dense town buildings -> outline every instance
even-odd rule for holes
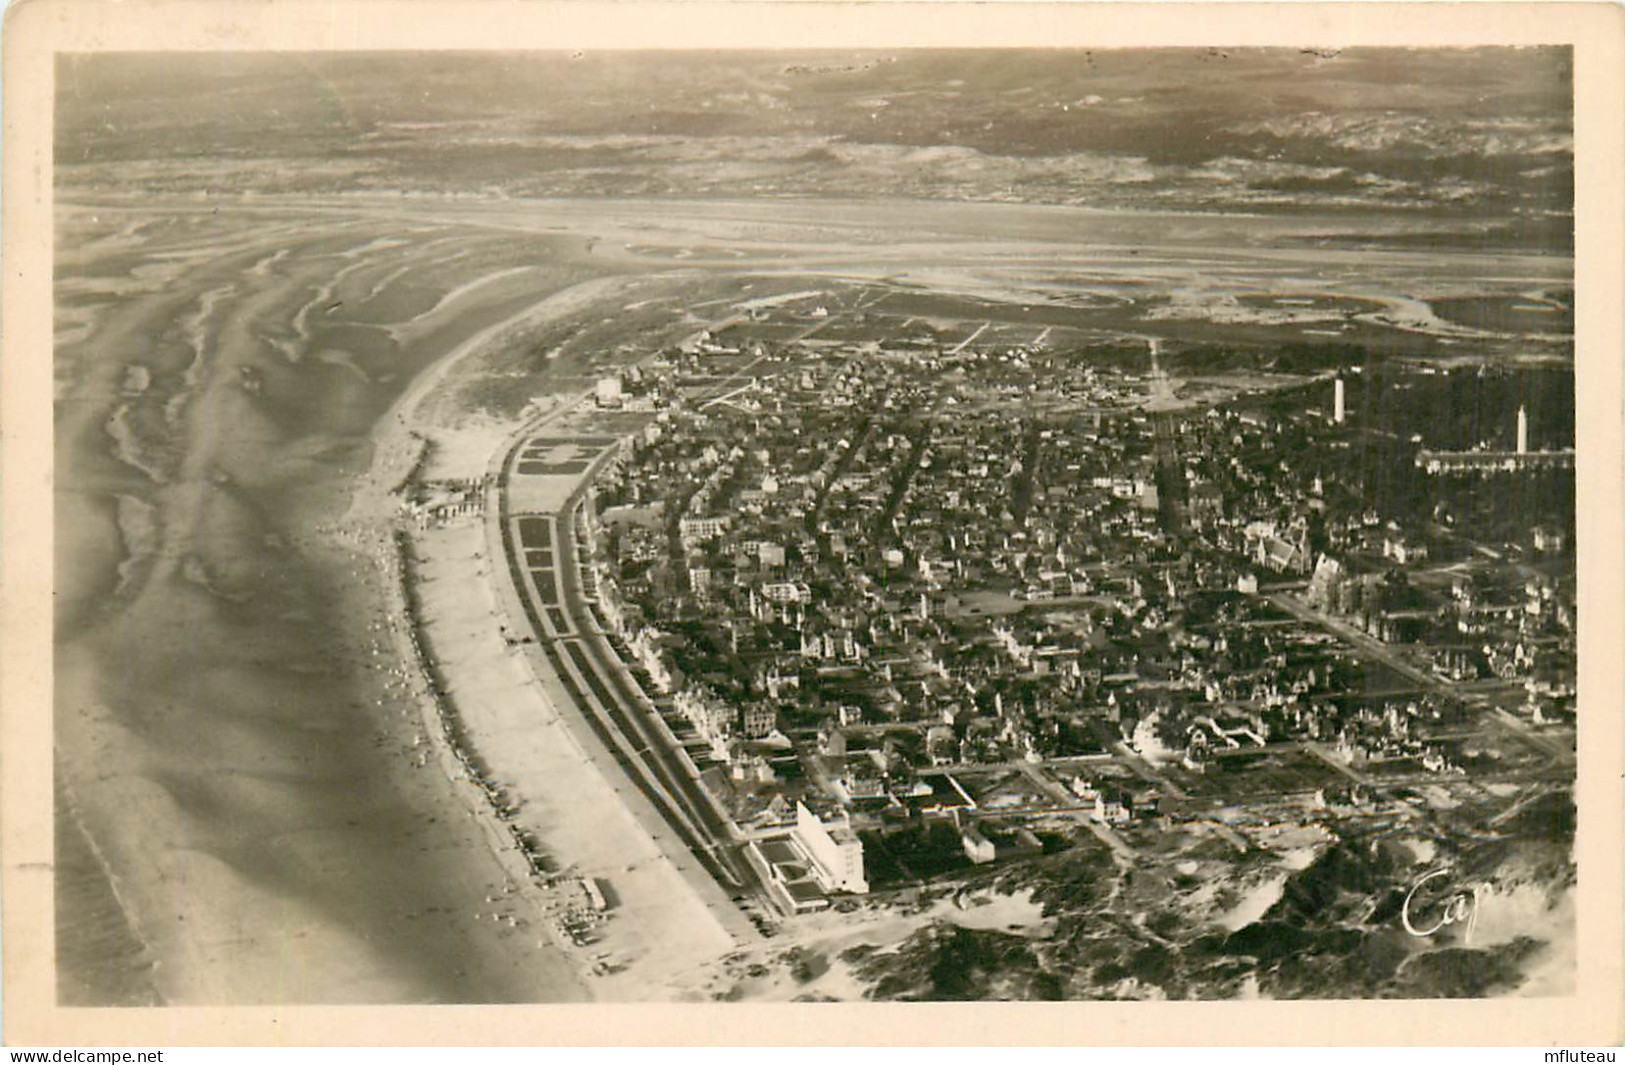
[[[1279,379],[1208,402],[1155,403],[1158,370],[1027,347],[949,347],[905,340],[781,347],[708,333],[627,384],[596,392],[655,412],[627,450],[596,478],[591,502],[593,558],[604,614],[627,659],[703,767],[703,779],[746,832],[780,833],[780,861],[755,854],[791,913],[820,893],[867,890],[863,838],[878,852],[931,819],[948,819],[955,851],[973,866],[1058,845],[1032,833],[1062,813],[1107,828],[1159,817],[1203,817],[1248,792],[1244,765],[1289,750],[1314,768],[1299,791],[1312,809],[1366,792],[1349,778],[1441,779],[1499,759],[1472,724],[1491,708],[1534,730],[1573,723],[1575,596],[1566,513],[1524,529],[1502,512],[1467,513],[1482,497],[1532,490],[1522,480],[1566,471],[1487,466],[1466,492],[1419,460],[1429,445],[1488,452],[1430,436],[1425,397],[1441,376],[1418,366]],[[1365,424],[1350,397],[1363,389],[1411,396],[1405,426]],[[888,862],[880,886],[918,880],[926,863]],[[695,388],[742,364],[753,371],[723,393]],[[1013,768],[1034,794],[1000,797],[997,772]],[[1529,456],[1527,415],[1508,412],[1506,431]]]

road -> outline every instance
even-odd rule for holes
[[[661,774],[688,815],[702,826],[711,844],[726,852],[737,833],[709,792],[698,779],[690,760],[679,754],[681,745],[603,634],[592,613],[583,586],[578,547],[573,536],[567,535],[559,543],[561,599],[566,616],[572,619],[581,637],[579,658],[585,658],[608,687],[610,693],[646,747],[646,758],[659,764]],[[573,528],[582,500],[579,491],[567,507],[564,526]],[[754,878],[745,875],[741,882],[749,884]]]
[[[557,514],[548,515],[556,581],[533,618],[538,635],[553,644],[548,653],[586,715],[593,717],[609,746],[670,825],[729,894],[759,893],[761,886],[738,850],[742,835],[701,782],[693,763],[602,633],[584,587],[581,555],[574,532],[587,486],[606,456],[600,455]],[[1410,664],[1399,653],[1345,622],[1312,610],[1298,598],[1277,588],[1265,598],[1298,621],[1312,623],[1417,684],[1417,689],[1435,692],[1496,712],[1496,721],[1556,760],[1572,757],[1561,746],[1533,733],[1513,716],[1491,706],[1483,693],[1467,693]],[[1040,766],[1017,761],[1008,766],[1023,773],[1055,805],[1022,812],[1051,813],[1069,817],[1105,843],[1118,860],[1133,861],[1135,850],[1112,828],[1093,819],[1091,812]],[[1239,755],[1298,749],[1314,756],[1340,775],[1383,793],[1371,780],[1315,744],[1282,743],[1232,752]],[[1176,783],[1121,744],[1109,757],[1174,798],[1189,798]],[[1179,460],[1172,413],[1154,412],[1158,464],[1176,473]],[[868,420],[851,448],[836,460],[831,484],[861,448],[874,426]],[[1218,835],[1241,851],[1249,848],[1248,840],[1227,824],[1205,820]],[[1399,808],[1411,817],[1419,814],[1396,799]],[[521,560],[524,556],[509,540],[509,553]],[[922,442],[914,439],[910,466]],[[904,467],[901,489],[906,490],[909,467]],[[1175,502],[1170,491],[1163,506]]]
[[[1134,850],[1108,825],[1095,819],[1090,811],[1079,803],[1076,797],[1030,763],[1021,763],[1020,768],[1026,777],[1040,790],[1051,796],[1072,819],[1093,834],[1109,847],[1117,858],[1125,862],[1133,862],[1136,856]]]
[[[1388,646],[1345,622],[1310,608],[1295,596],[1277,593],[1266,596],[1271,603],[1304,621],[1318,625],[1349,643],[1365,654],[1417,683],[1421,688],[1480,709],[1488,710],[1498,723],[1538,750],[1564,765],[1573,764],[1574,752],[1538,733],[1505,709],[1492,704],[1481,691],[1463,691],[1461,686],[1451,684],[1412,665]]]
[[[1168,376],[1159,363],[1159,341],[1147,337],[1150,347],[1151,370],[1149,380],[1151,395],[1144,409],[1152,414],[1160,514],[1166,531],[1174,536],[1184,531],[1187,519],[1187,488],[1178,448],[1177,415],[1175,411],[1179,405],[1176,393],[1178,382]]]
[[[1268,601],[1302,621],[1317,625],[1354,646],[1365,654],[1415,682],[1421,687],[1454,699],[1460,699],[1459,693],[1435,676],[1412,665],[1391,648],[1375,638],[1344,621],[1313,609],[1296,597],[1279,592],[1266,595]]]
[[[731,824],[696,777],[693,766],[652,705],[638,691],[634,681],[599,630],[585,593],[574,527],[585,489],[613,451],[607,450],[592,464],[558,513],[516,515],[501,513],[502,549],[529,622],[550,666],[584,719],[628,777],[708,873],[732,896],[754,892],[760,885],[741,853]],[[503,465],[505,479],[521,444],[514,445]]]
[[[875,522],[873,533],[875,544],[886,546],[893,540],[892,523],[902,506],[911,484],[918,472],[920,458],[928,445],[931,435],[933,410],[927,412],[919,426],[910,436],[908,452],[894,478],[890,492]]]
[[[960,353],[980,336],[989,326],[990,322],[982,322],[977,329],[968,336],[955,347],[946,353],[950,357]]]
[[[1158,772],[1147,762],[1136,754],[1124,742],[1119,742],[1113,745],[1121,761],[1145,780],[1162,788],[1170,795],[1178,799],[1189,799],[1188,793]]]
[[[759,356],[729,375],[716,387],[720,389],[728,389],[698,404],[698,410],[704,410],[715,404],[729,401],[735,396],[751,391],[758,385],[758,378],[750,373],[756,366],[765,360],[767,356]],[[744,381],[741,385],[729,389],[728,384],[736,379]]]

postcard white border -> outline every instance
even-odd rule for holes
[[[1274,1044],[1613,1045],[1622,1040],[1622,875],[1621,782],[1625,659],[1622,498],[1622,346],[1625,10],[1605,4],[1210,4],[693,2],[629,3],[486,0],[283,0],[267,4],[204,0],[19,0],[6,12],[4,32],[4,346],[0,377],[0,852],[3,859],[5,1041],[11,1045],[809,1044],[935,1045]],[[55,1006],[51,912],[51,456],[51,126],[54,53],[78,51],[832,47],[1441,46],[1562,43],[1574,47],[1576,148],[1580,690],[1578,789],[1579,980],[1574,998],[1408,1001],[999,1004],[886,1004],[465,1007],[66,1009]]]

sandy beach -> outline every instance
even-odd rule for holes
[[[523,622],[521,611],[489,562],[501,550],[493,522],[469,519],[453,526],[415,530],[402,539],[415,608],[404,614],[395,603],[389,622],[403,676],[421,696],[423,730],[411,740],[423,753],[413,765],[443,770],[486,829],[487,841],[512,878],[490,914],[497,921],[531,929],[566,955],[594,999],[635,1001],[667,998],[674,983],[735,947],[742,921],[723,898],[701,899],[693,887],[704,876],[651,807],[647,809],[585,725],[550,671],[507,640]],[[391,488],[407,478],[470,479],[494,472],[517,427],[451,403],[460,364],[530,322],[577,312],[621,293],[624,279],[610,278],[574,286],[475,336],[420,377],[379,422],[374,463],[352,497],[346,524],[384,521],[399,503]],[[579,881],[586,876],[608,885],[615,901],[612,916],[589,947],[575,947],[559,932],[558,919],[582,903]],[[547,421],[568,415],[579,394],[537,395],[531,407]],[[551,877],[534,876],[518,839],[537,841]],[[432,695],[417,683],[430,674],[439,688]]]
[[[597,976],[590,985],[595,998],[644,1001],[669,997],[675,977],[730,950],[736,943],[678,870],[656,837],[670,834],[652,811],[634,812],[632,787],[614,782],[620,774],[605,752],[593,750],[587,730],[568,721],[575,713],[561,687],[541,683],[521,652],[505,642],[502,610],[487,568],[484,530],[476,523],[426,532],[415,539],[422,558],[415,570],[426,617],[425,638],[448,684],[450,702],[489,773],[518,804],[512,823],[538,841],[563,875],[557,887],[534,887],[526,897],[552,914],[581,901],[576,878],[595,877],[608,884],[616,902],[596,944],[573,952],[583,969],[600,957],[618,971]]]
[[[411,454],[373,431],[417,369],[476,351],[517,320],[534,322],[579,308],[571,302],[535,308],[581,275],[558,269],[516,291],[512,260],[474,265],[495,280],[468,288],[431,320],[418,316],[410,350],[344,328],[314,305],[354,286],[376,287],[419,252],[425,236],[381,244],[391,227],[375,223],[356,233],[347,222],[277,232],[223,253],[202,242],[157,283],[132,278],[82,315],[81,339],[59,346],[58,473],[58,601],[55,717],[57,764],[83,843],[57,880],[63,1000],[147,995],[168,1003],[555,1001],[586,997],[574,967],[543,933],[498,912],[516,887],[464,791],[432,763],[420,766],[421,702],[392,645],[388,521],[394,501],[355,486],[385,483]],[[294,350],[329,358],[296,358],[282,345],[292,321]],[[140,395],[129,395],[130,366],[142,366]],[[131,509],[144,516],[145,536],[131,536]]]
[[[692,330],[668,300],[673,280],[587,264],[581,240],[524,231],[506,241],[433,215],[362,213],[297,221],[99,208],[64,211],[69,328],[57,339],[58,574],[56,732],[64,863],[57,889],[62,1001],[201,1003],[531,1002],[659,998],[734,947],[750,930],[570,711],[555,677],[511,652],[503,636],[510,609],[486,569],[492,542],[479,523],[397,537],[403,488],[414,479],[480,479],[528,418],[563,409],[609,352],[639,330]],[[574,947],[557,927],[584,875],[611,884],[617,910],[589,951]],[[544,885],[515,841],[515,828],[541,843],[559,879]],[[527,800],[503,814],[488,799],[493,781]],[[410,566],[417,604],[408,611],[403,566]]]

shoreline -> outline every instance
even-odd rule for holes
[[[402,449],[403,412],[432,392],[453,366],[526,327],[573,313],[599,288],[565,285],[453,345],[418,374],[369,432],[364,469],[319,487],[333,501],[327,516],[285,523],[265,541],[281,558],[277,582],[306,606],[281,615],[261,651],[208,663],[177,707],[166,699],[185,646],[134,621],[165,610],[175,625],[200,624],[219,629],[197,654],[222,641],[250,649],[240,600],[170,574],[121,601],[106,623],[57,639],[58,783],[87,797],[70,812],[59,803],[60,830],[81,831],[86,859],[64,869],[55,886],[61,947],[72,952],[76,924],[92,925],[100,937],[111,906],[141,950],[59,954],[59,1002],[79,1001],[61,988],[78,982],[84,1006],[126,1001],[123,985],[151,977],[153,999],[173,1004],[335,1002],[545,1002],[585,998],[577,968],[548,943],[545,960],[478,904],[499,896],[518,871],[488,822],[462,827],[473,814],[453,774],[427,766],[442,781],[418,776],[405,752],[426,726],[421,700],[400,687],[404,653],[383,657],[376,640],[398,609],[389,599],[389,565],[380,553],[397,497],[388,492],[424,460],[426,440]],[[121,682],[116,647],[122,641],[157,639],[151,666]],[[88,451],[69,445],[58,468],[101,462],[94,437]],[[192,715],[194,741],[169,738]],[[312,622],[332,635],[313,640]]]
[[[55,789],[54,863],[57,870],[76,869],[78,874],[56,880],[53,886],[54,905],[60,910],[70,901],[76,906],[73,924],[65,929],[58,922],[57,949],[59,958],[64,949],[79,962],[56,965],[56,993],[59,1004],[70,1006],[110,1005],[148,1007],[169,1005],[151,977],[159,962],[135,915],[120,894],[119,879],[82,820],[71,786],[58,772]]]
[[[592,946],[565,947],[562,929],[554,940],[591,983],[592,997],[615,1001],[650,1001],[692,993],[693,973],[709,968],[727,953],[756,941],[744,914],[719,891],[596,738],[563,683],[543,662],[510,581],[501,525],[506,507],[502,473],[522,440],[554,422],[582,416],[583,393],[553,393],[546,408],[534,402],[521,417],[507,423],[484,461],[485,512],[427,529],[403,531],[398,542],[410,554],[409,618],[417,645],[429,686],[421,704],[434,729],[440,764],[453,779],[473,784],[484,793],[480,814],[493,848],[520,873],[518,893],[548,916],[571,909],[570,889],[586,877],[608,883],[616,901],[606,922],[594,929]],[[385,431],[432,432],[414,417],[385,426]]]
[[[424,477],[436,455],[435,425],[420,410],[459,364],[499,346],[507,335],[524,327],[558,320],[593,302],[593,295],[624,285],[622,278],[611,276],[587,280],[549,294],[524,309],[485,327],[422,370],[374,424],[368,468],[353,483],[343,515],[317,534],[344,540],[349,535],[378,545],[371,560],[383,575],[383,612],[395,653],[395,671],[415,705],[421,730],[412,743],[426,737],[437,771],[456,792],[459,806],[478,824],[482,842],[508,878],[499,895],[486,895],[486,903],[499,907],[511,902],[524,904],[527,916],[491,911],[490,919],[511,929],[535,927],[545,937],[537,941],[567,965],[573,977],[570,999],[593,997],[585,982],[587,963],[568,947],[551,918],[548,900],[535,880],[547,858],[527,843],[527,834],[503,811],[513,809],[501,787],[490,783],[490,771],[466,725],[444,675],[414,583],[423,564],[416,542],[399,518],[399,502]],[[549,410],[542,422],[569,411],[568,404]],[[428,769],[429,755],[424,751],[414,765]],[[527,412],[526,427],[539,421]]]
[[[510,893],[531,905],[531,920],[544,924],[546,915],[532,891],[535,876],[544,875],[543,858],[528,845],[524,832],[502,814],[510,804],[502,789],[489,783],[489,772],[470,738],[441,673],[412,585],[416,563],[409,533],[397,528],[392,539],[393,571],[391,613],[398,611],[403,623],[390,626],[398,654],[404,662],[403,673],[411,673],[422,722],[440,772],[455,786],[460,799],[483,831],[486,843],[509,877],[502,898]],[[547,932],[551,947],[571,961],[579,982],[580,964],[554,931]],[[517,916],[492,913],[492,918],[513,928],[522,927]],[[425,753],[416,764],[425,767],[429,756]],[[487,897],[488,903],[501,901],[495,897]],[[467,792],[458,785],[472,785]]]
[[[495,910],[478,914],[513,929],[531,929],[543,938],[536,942],[569,966],[581,997],[647,1001],[659,997],[667,977],[724,954],[734,941],[718,927],[715,942],[697,954],[685,948],[679,968],[652,975],[636,964],[625,934],[607,936],[608,950],[569,945],[559,918],[572,909],[568,896],[584,863],[606,874],[655,862],[674,878],[660,892],[668,896],[693,896],[693,890],[649,836],[646,820],[622,805],[633,834],[620,841],[595,830],[583,838],[574,818],[535,824],[529,808],[556,809],[566,801],[559,791],[594,794],[604,802],[625,803],[613,771],[584,747],[542,679],[528,666],[515,694],[532,698],[545,716],[524,740],[552,745],[556,774],[580,773],[570,788],[521,789],[508,785],[514,766],[494,765],[511,742],[489,751],[490,708],[464,704],[459,692],[483,671],[468,667],[463,638],[443,642],[434,632],[445,612],[425,603],[420,592],[429,567],[474,563],[479,594],[468,594],[473,585],[460,582],[459,608],[479,599],[489,600],[489,622],[481,636],[500,642],[510,630],[488,558],[478,561],[489,547],[487,516],[478,517],[480,547],[460,564],[431,540],[449,530],[412,530],[399,518],[399,503],[414,484],[433,478],[437,458],[457,466],[458,458],[440,455],[442,436],[456,437],[471,411],[424,412],[464,360],[490,350],[516,329],[565,318],[638,281],[613,275],[572,285],[477,333],[423,371],[375,424],[369,469],[357,478],[344,517],[322,531],[340,538],[355,537],[375,544],[373,561],[384,578],[385,612],[398,673],[416,707],[427,749],[417,757],[416,766],[439,771],[459,794],[459,805],[479,824],[483,842],[507,875],[503,891],[486,899]],[[503,426],[500,445],[486,458],[487,487],[517,440],[554,420],[572,415],[585,393],[539,393],[518,419]],[[701,907],[678,935],[642,928],[658,956],[661,940],[708,940],[713,932],[693,929]],[[454,440],[450,452],[480,444]],[[623,925],[637,920],[617,915]]]
[[[410,673],[424,728],[439,768],[453,785],[471,784],[473,791],[457,789],[464,805],[475,815],[491,850],[510,877],[515,894],[529,902],[536,918],[545,922],[546,912],[537,894],[535,877],[551,877],[545,868],[548,859],[510,816],[515,805],[500,785],[490,783],[490,770],[464,721],[446,679],[415,582],[423,565],[411,532],[397,519],[391,518],[388,556],[390,615],[401,622],[390,626],[403,671]],[[408,432],[419,445],[413,464],[390,494],[405,495],[420,479],[433,450],[433,442],[408,422]],[[579,980],[582,966],[556,930],[548,929],[553,948],[571,960]],[[560,407],[541,421],[568,410]]]
[[[601,211],[605,205],[628,205],[638,211],[664,213],[675,207],[695,209],[704,214],[736,215],[741,211],[771,212],[775,209],[819,213],[861,205],[882,214],[899,208],[947,214],[962,209],[988,209],[1010,213],[1029,212],[1047,217],[1072,216],[1117,221],[1156,217],[1190,221],[1239,220],[1296,229],[1357,228],[1363,232],[1377,222],[1392,228],[1393,216],[1388,210],[1324,206],[1303,210],[1268,210],[1216,206],[1210,209],[1172,208],[1157,204],[1101,205],[1097,203],[938,197],[919,198],[899,195],[790,193],[750,199],[726,192],[710,196],[675,195],[595,196],[567,194],[508,197],[498,202],[504,207],[536,211]],[[451,211],[482,206],[478,201],[447,200],[438,194],[403,190],[362,193],[262,194],[232,197],[233,209],[256,209],[272,214],[303,209],[311,203],[357,211],[433,206]],[[57,195],[60,208],[84,211],[139,206],[141,194],[120,192],[92,183],[68,184]],[[1504,248],[1473,251],[1486,258],[1508,257],[1550,259],[1551,253],[1511,243]],[[186,193],[172,193],[164,209],[185,211],[191,205]],[[1572,248],[1563,248],[1558,257],[1572,258]],[[1389,234],[1378,233],[1373,237],[1378,243]]]

